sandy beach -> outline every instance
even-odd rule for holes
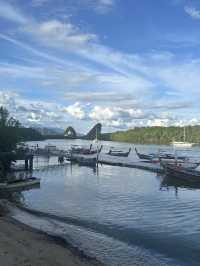
[[[83,266],[102,265],[94,259],[87,258],[86,256],[74,248],[66,244],[60,240],[42,233],[40,233],[24,225],[19,223],[4,215],[0,217],[0,265],[3,266]]]

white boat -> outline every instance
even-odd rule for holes
[[[184,126],[184,141],[173,141],[171,144],[174,146],[172,147],[183,148],[191,148],[195,143],[186,142],[186,131]]]
[[[174,147],[191,148],[194,144],[195,143],[183,142],[179,142],[173,141],[172,144]]]

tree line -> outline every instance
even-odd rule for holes
[[[169,144],[173,141],[184,141],[184,131],[183,127],[178,127],[172,126],[170,127],[136,127],[136,128],[125,131],[119,131],[111,133],[102,134],[101,139],[104,140],[135,143],[140,144]],[[200,142],[200,126],[198,125],[196,126],[189,126],[185,127],[185,137],[186,135],[185,141],[186,141],[199,144]]]

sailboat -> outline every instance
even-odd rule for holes
[[[172,144],[174,147],[181,148],[191,148],[194,144],[195,143],[186,142],[186,131],[184,126],[184,141],[180,142],[182,141],[178,142],[179,141],[173,141]]]

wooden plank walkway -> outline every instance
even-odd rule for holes
[[[164,173],[164,169],[161,167],[159,163],[154,163],[142,161],[140,161],[136,159],[134,160],[133,158],[129,157],[116,157],[101,153],[99,156],[98,163],[100,164],[123,167],[140,169],[157,173]],[[88,158],[90,157],[94,157],[94,155],[77,155],[77,157],[84,157]]]
[[[99,160],[99,163],[102,164],[116,166],[131,168],[133,168],[145,170],[158,173],[164,173],[164,169],[159,165],[154,163],[140,162],[131,162],[133,163],[127,162],[128,163],[124,162],[109,161],[105,160]]]

